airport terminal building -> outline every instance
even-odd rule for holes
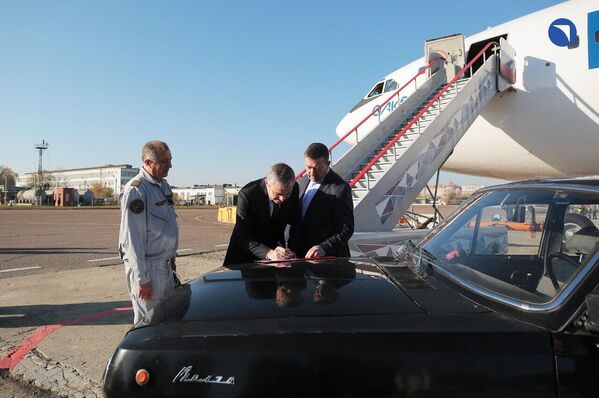
[[[84,195],[95,184],[99,183],[104,187],[112,189],[114,197],[118,197],[123,186],[139,173],[140,169],[127,164],[110,164],[105,166],[57,170],[47,170],[43,172],[48,191],[46,196],[51,195],[52,188],[59,187],[75,188],[79,195]],[[229,184],[209,184],[183,188],[173,187],[172,190],[178,203],[184,205],[218,205],[222,203],[227,189],[236,188]],[[16,178],[16,187],[29,188],[33,187],[33,183],[37,177],[37,173],[29,172]],[[23,197],[20,203],[35,203],[35,190],[29,189],[27,198]]]
[[[99,182],[102,185],[113,190],[114,195],[118,195],[125,184],[139,173],[139,169],[127,164],[120,164],[114,165],[111,164],[103,166],[73,169],[53,170],[44,170],[45,179],[51,181],[51,187],[68,187],[73,188],[82,194],[88,190],[94,184]],[[30,186],[32,181],[37,177],[37,173],[26,173],[17,178],[16,185],[23,187]]]
[[[223,202],[225,190],[232,185],[228,184],[224,184],[222,185],[196,185],[193,187],[173,187],[172,190],[175,195],[178,202],[183,205],[219,205]]]

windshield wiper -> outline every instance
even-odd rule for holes
[[[432,261],[436,261],[437,259],[430,251],[425,248],[421,246],[419,250],[419,252],[421,256],[423,255],[428,259]]]

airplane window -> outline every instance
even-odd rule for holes
[[[398,83],[392,79],[388,80],[387,80],[385,84],[384,92],[387,92],[392,91],[397,89],[398,85]]]
[[[383,93],[383,86],[384,82],[378,82],[368,95],[367,98],[369,98],[377,96]]]

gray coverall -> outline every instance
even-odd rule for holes
[[[175,285],[173,272],[170,265],[174,263],[178,246],[178,227],[171,188],[165,180],[157,181],[142,168],[139,174],[124,186],[120,196],[121,212],[121,219],[119,241],[119,252],[124,263],[128,288],[134,309],[134,323],[136,323],[149,313],[157,304],[173,292]],[[152,298],[146,301],[137,297],[139,285],[151,282],[153,291]]]

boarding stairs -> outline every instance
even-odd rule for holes
[[[470,78],[458,79],[452,88],[442,93],[430,108],[425,105],[442,92],[442,87],[437,88],[409,118],[399,126],[391,131],[391,133],[373,152],[352,176],[352,192],[354,207],[360,203],[363,198],[369,194],[374,186],[387,171],[394,166],[399,159],[426,130],[429,125],[436,119],[449,103],[468,82]],[[380,152],[383,156],[377,157]],[[371,168],[367,166],[372,162]],[[415,123],[409,123],[414,119]],[[361,172],[366,169],[365,173]]]
[[[376,113],[376,109],[330,148],[330,152],[341,142],[354,133],[355,145],[333,164],[332,168],[348,182],[352,189],[356,232],[374,232],[391,231],[431,178],[441,167],[470,126],[497,92],[498,72],[498,43],[489,43],[462,69],[441,60],[433,61],[389,97],[379,109],[394,98],[399,98],[399,92],[425,74],[431,75],[404,102],[400,104],[382,121],[368,133],[359,135],[359,128]],[[472,66],[477,62],[477,70]]]

